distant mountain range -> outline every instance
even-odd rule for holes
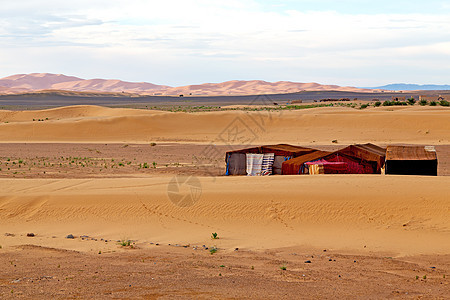
[[[410,91],[415,90],[450,90],[450,85],[435,85],[431,84],[427,85],[409,84],[399,83],[397,84],[391,84],[372,88],[374,89],[391,90],[399,91],[402,90],[406,90]]]
[[[203,84],[174,87],[143,82],[130,82],[112,79],[84,79],[72,76],[68,76],[61,74],[39,73],[13,75],[0,79],[0,94],[11,94],[33,92],[48,90],[57,90],[81,92],[122,93],[128,93],[144,95],[202,95],[206,96],[215,95],[243,95],[274,94],[295,93],[303,91],[330,91],[353,92],[379,92],[383,90],[397,91],[404,90],[450,90],[450,85],[439,85],[393,84],[372,88],[343,87],[336,85],[324,85],[317,83],[303,83],[287,81],[270,82],[259,80],[253,80],[247,81],[239,80],[235,80],[219,83],[203,83]]]
[[[286,81],[270,82],[258,80],[245,81],[237,80],[229,81],[221,83],[205,83],[203,84],[174,87],[143,82],[129,82],[118,80],[94,79],[83,79],[76,77],[59,74],[39,73],[33,73],[31,74],[21,74],[10,76],[0,79],[0,93],[7,94],[39,91],[46,90],[59,90],[83,92],[93,92],[132,93],[144,95],[231,95],[279,94],[286,93],[294,93],[302,91],[334,91],[357,92],[375,92],[370,89],[364,89],[352,87],[343,87],[336,85],[324,85],[316,83],[302,83]]]

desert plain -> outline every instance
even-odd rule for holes
[[[150,299],[179,298],[376,298],[446,299],[450,291],[450,108],[413,105],[398,107],[369,107],[365,109],[337,106],[300,109],[223,107],[216,111],[179,112],[143,109],[72,106],[40,110],[0,111],[0,297],[5,298],[138,298]],[[250,177],[243,176],[225,176],[225,151],[249,146],[284,143],[322,149],[335,149],[350,144],[368,142],[380,145],[403,144],[435,145],[439,161],[439,176],[337,175]]]

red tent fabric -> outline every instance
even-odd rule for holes
[[[371,163],[360,160],[356,158],[345,155],[338,153],[332,153],[332,154],[323,158],[305,163],[305,165],[309,166],[314,165],[323,165],[324,167],[325,174],[374,174],[375,172],[373,165]]]

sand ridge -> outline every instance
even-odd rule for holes
[[[110,239],[119,239],[124,236],[141,241],[158,241],[163,243],[202,244],[209,242],[211,232],[218,232],[221,238],[214,242],[223,249],[245,248],[254,249],[267,249],[301,245],[378,252],[390,252],[396,255],[429,254],[447,254],[450,246],[450,181],[450,177],[351,176],[280,176],[261,178],[237,177],[200,178],[201,196],[192,207],[180,207],[171,202],[168,193],[170,178],[159,177],[140,179],[101,179],[45,180],[1,179],[0,206],[0,224],[4,231],[19,234],[35,232],[43,236],[62,235],[72,233],[76,235],[95,235]],[[189,186],[178,192],[189,194]],[[0,242],[5,245],[6,237],[0,237]]]
[[[109,108],[102,108],[94,106],[76,106],[40,111],[0,112],[0,142],[129,142],[144,143],[154,141],[163,142],[231,144],[262,144],[281,143],[304,144],[308,143],[329,144],[335,139],[340,143],[361,143],[370,142],[375,143],[450,144],[450,109],[441,107],[408,107],[400,109],[373,108],[362,110],[339,107],[325,107],[287,111],[283,110],[267,111],[224,111],[189,113],[177,112],[166,112],[135,109]],[[44,122],[33,121],[41,118]]]
[[[306,90],[321,91],[371,92],[381,91],[375,90],[352,87],[343,87],[335,85],[324,85],[316,83],[302,83],[286,81],[270,82],[259,80],[235,80],[219,83],[207,83],[177,87],[172,87],[164,85],[160,85],[144,82],[128,82],[115,79],[82,79],[77,77],[60,74],[38,73],[22,74],[9,76],[0,79],[0,86],[11,88],[10,93],[13,89],[18,90],[37,91],[50,89],[55,90],[78,91],[117,92],[128,92],[140,94],[157,95],[177,95],[181,94],[190,95],[254,95],[263,94],[294,93]]]

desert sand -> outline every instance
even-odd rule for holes
[[[225,111],[190,113],[111,108],[106,108],[95,106],[79,106],[37,111],[0,111],[0,142],[133,142],[137,143],[160,142],[231,144],[266,144],[281,143],[304,144],[329,144],[334,140],[344,144],[363,142],[381,143],[442,144],[450,144],[450,109],[443,107],[398,107],[390,108],[382,107],[363,110],[341,107],[327,107],[289,111],[284,110],[264,111]]]
[[[200,196],[194,206],[184,208],[176,205],[170,201],[170,178],[57,180],[0,180],[2,187],[0,206],[1,226],[4,231],[19,234],[35,232],[42,236],[42,243],[51,236],[64,236],[70,233],[79,236],[87,234],[115,240],[126,237],[144,242],[156,241],[161,243],[200,244],[211,243],[210,232],[218,232],[221,238],[215,242],[220,249],[231,250],[235,248],[266,249],[300,245],[338,249],[356,249],[369,252],[389,252],[393,255],[432,254],[448,254],[450,223],[448,196],[450,192],[450,177],[433,178],[390,176],[321,176],[317,177],[276,176],[265,178],[230,177],[210,178],[200,178]],[[83,243],[61,240],[65,247],[74,250],[87,250]],[[3,241],[24,243],[23,239],[8,239]],[[176,192],[181,195],[190,190]]]
[[[187,113],[80,106],[37,111],[0,111],[0,140],[4,145],[1,156],[2,170],[20,159],[28,163],[26,170],[38,170],[31,179],[14,178],[14,173],[0,179],[0,296],[5,297],[87,297],[102,298],[117,297],[246,298],[292,298],[301,295],[305,298],[370,298],[407,297],[444,298],[448,296],[450,267],[450,177],[329,175],[317,176],[225,177],[218,172],[211,174],[193,164],[184,172],[166,167],[144,172],[137,166],[145,160],[151,165],[151,157],[168,165],[176,161],[187,164],[191,159],[173,153],[178,148],[183,153],[200,151],[216,171],[222,169],[225,149],[251,144],[287,143],[310,146],[336,147],[348,143],[369,142],[381,144],[403,143],[435,145],[447,155],[450,142],[450,109],[438,107],[369,108],[365,110],[337,107],[327,107],[289,111],[228,111]],[[74,176],[61,174],[52,178],[42,171],[56,170],[65,158],[72,158],[77,168]],[[106,178],[94,178],[88,171],[106,165],[110,168],[122,161],[130,166],[110,173]],[[448,174],[448,159],[444,158],[439,174]],[[77,158],[58,145],[72,144]],[[37,144],[32,147],[9,144],[13,142]],[[176,185],[188,177],[191,185]],[[69,173],[73,165],[63,162]],[[212,233],[217,233],[218,239],[211,238]]]

